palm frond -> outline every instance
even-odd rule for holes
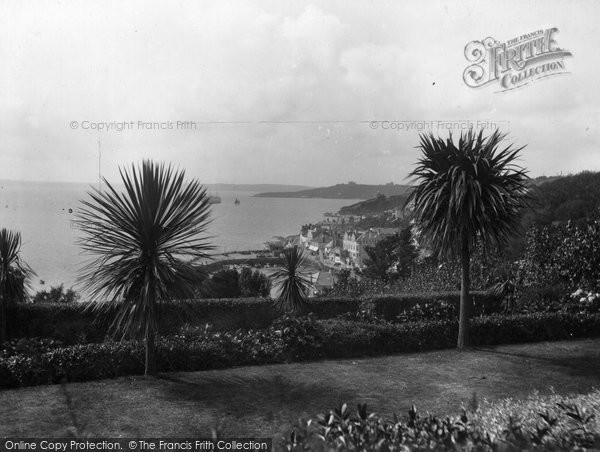
[[[279,293],[276,301],[276,305],[283,309],[287,309],[296,312],[303,312],[306,307],[306,301],[311,286],[311,282],[303,272],[303,268],[305,265],[305,256],[301,248],[294,246],[283,250],[283,262],[281,268],[273,273],[272,277],[276,286],[278,286]]]
[[[36,273],[20,258],[21,242],[21,234],[4,228],[0,230],[0,301],[7,304],[26,301],[31,278]]]
[[[530,206],[531,198],[528,192],[528,178],[526,170],[516,164],[521,148],[513,149],[512,144],[500,149],[505,136],[497,130],[487,137],[483,137],[483,133],[476,134],[472,131],[461,135],[456,145],[451,134],[447,140],[424,134],[420,135],[420,148],[422,155],[411,175],[418,184],[408,197],[407,204],[414,203],[415,219],[422,238],[438,255],[458,255],[462,236],[465,230],[469,238],[469,249],[474,249],[476,243],[481,242],[484,247],[496,247],[504,245],[510,237],[518,231],[522,211]]]
[[[132,165],[128,171],[120,167],[120,173],[125,190],[120,192],[105,179],[105,191],[91,190],[77,213],[75,224],[83,232],[79,245],[92,259],[81,271],[79,281],[91,296],[92,308],[101,311],[117,307],[118,313],[113,324],[113,331],[123,334],[138,334],[156,328],[156,305],[169,300],[192,298],[198,278],[196,265],[199,260],[207,257],[212,248],[205,233],[209,224],[210,207],[205,189],[195,179],[187,183],[184,170],[175,170],[170,166],[144,161],[140,166]]]

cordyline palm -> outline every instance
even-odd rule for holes
[[[407,204],[414,202],[415,221],[423,240],[438,255],[444,257],[460,257],[462,270],[461,283],[458,348],[463,348],[468,345],[468,321],[471,304],[469,294],[469,268],[470,256],[478,242],[485,248],[503,246],[519,228],[521,211],[530,204],[527,185],[529,179],[525,170],[514,163],[523,147],[514,150],[511,145],[501,147],[505,135],[496,130],[488,137],[483,137],[483,133],[476,134],[472,131],[462,134],[456,145],[451,136],[446,140],[425,134],[420,135],[420,146],[422,156],[411,176],[416,178],[417,185],[407,200]]]
[[[113,333],[144,338],[146,348],[146,375],[156,373],[155,342],[160,304],[171,300],[192,298],[199,275],[194,263],[206,256],[211,247],[204,236],[209,220],[209,205],[206,190],[196,181],[186,182],[184,170],[173,170],[171,166],[144,161],[140,166],[132,165],[130,171],[119,169],[126,191],[120,192],[105,180],[106,189],[102,191],[94,189],[77,213],[76,224],[83,233],[80,243],[84,251],[94,256],[81,273],[80,280],[90,294],[93,308],[99,311],[118,309],[112,327]]]
[[[301,248],[294,246],[283,250],[283,262],[280,269],[274,272],[272,276],[275,282],[279,287],[279,294],[276,300],[276,304],[281,308],[300,313],[304,311],[306,307],[306,300],[311,284],[309,280],[303,273],[303,269],[305,262],[305,256]]]
[[[0,230],[0,344],[4,343],[7,338],[6,323],[7,325],[7,309],[9,305],[15,302],[24,302],[27,297],[27,290],[30,277],[35,274],[29,266],[24,262],[20,258],[21,237],[20,233],[11,231],[4,228]]]

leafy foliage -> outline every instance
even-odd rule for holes
[[[404,293],[423,293],[460,290],[461,280],[461,266],[459,260],[454,258],[441,259],[431,256],[418,261],[410,275],[398,282],[398,291]],[[469,266],[470,289],[477,290],[488,290],[499,282],[505,281],[511,270],[511,265],[501,253],[488,253],[479,246],[473,251]]]
[[[523,258],[517,264],[509,282],[515,287],[507,296],[508,301],[514,306],[513,310],[521,310],[540,311],[561,309],[560,304],[568,304],[568,294],[578,289],[594,292],[600,290],[600,258],[598,252],[600,248],[600,221],[595,217],[582,222],[545,226],[541,228],[532,228],[527,234],[527,242]]]
[[[600,430],[595,420],[595,413],[589,411],[598,409],[598,392],[590,394],[591,403],[585,400],[587,406],[570,401],[565,398],[555,397],[552,404],[539,397],[533,397],[521,402],[510,401],[493,404],[483,412],[464,412],[459,416],[438,417],[430,414],[421,416],[414,404],[403,419],[394,414],[391,420],[368,411],[365,404],[359,404],[355,412],[345,404],[306,421],[299,421],[288,437],[281,440],[281,448],[290,451],[313,450],[318,451],[333,450],[388,451],[423,450],[495,451],[500,450],[580,450],[590,448],[597,449],[600,445]],[[544,411],[535,408],[544,404]],[[526,410],[530,415],[529,420],[524,415]],[[527,420],[526,425],[520,420]]]
[[[380,294],[390,289],[390,286],[380,280],[363,278],[359,279],[351,275],[350,271],[344,269],[339,272],[332,288],[323,290],[323,295],[326,297],[358,297],[368,295]]]

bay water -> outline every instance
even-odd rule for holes
[[[37,274],[31,282],[34,291],[60,284],[79,290],[80,286],[75,283],[82,264],[90,257],[82,254],[77,242],[80,233],[72,224],[76,211],[81,205],[81,200],[87,198],[90,184],[0,181],[0,228],[5,227],[20,232],[22,236],[21,256]],[[213,192],[209,188],[208,194],[221,197],[221,204],[212,204],[211,221],[207,234],[212,237],[210,241],[215,247],[214,253],[263,249],[266,242],[277,236],[297,234],[302,224],[313,223],[322,219],[325,212],[336,212],[343,206],[351,204],[358,200],[299,198],[275,198],[253,197],[254,192],[230,191]],[[237,198],[240,204],[234,204]]]

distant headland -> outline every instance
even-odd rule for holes
[[[370,199],[375,197],[379,194],[387,196],[393,196],[405,194],[412,188],[408,185],[402,185],[391,183],[380,185],[374,185],[360,184],[350,181],[350,182],[327,187],[307,189],[296,191],[278,191],[259,193],[253,196],[260,197],[297,198],[315,198],[338,199]]]

